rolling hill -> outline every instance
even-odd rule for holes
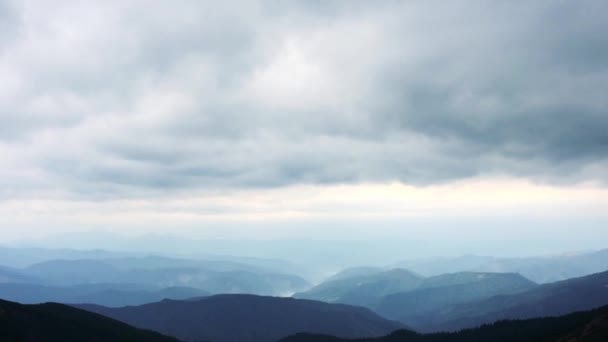
[[[462,273],[448,274],[424,279],[419,288],[411,291],[392,294],[384,297],[372,308],[384,317],[404,322],[414,328],[423,328],[427,323],[430,317],[448,307],[458,304],[472,302],[498,295],[514,294],[535,288],[536,284],[518,274],[461,272]]]
[[[97,314],[60,304],[50,303],[35,305],[24,305],[8,301],[0,300],[0,341],[44,342],[49,341],[76,342],[85,341],[94,342],[117,341],[166,342],[177,342],[175,338],[166,337],[154,332],[138,329],[123,323]]]
[[[110,308],[92,305],[82,305],[78,307],[113,318],[140,328],[149,329],[187,341],[196,341],[207,340],[217,342],[274,342],[282,337],[304,331],[354,338],[377,336],[381,336],[404,327],[402,324],[384,319],[368,309],[339,304],[331,304],[307,300],[247,295],[218,295],[196,300],[182,301],[169,300],[140,306],[119,308]]]
[[[4,299],[17,302],[24,304],[34,304],[48,302],[55,302],[67,304],[79,304],[83,303],[117,307],[131,305],[138,305],[155,302],[165,299],[186,299],[194,297],[200,297],[210,295],[206,291],[194,288],[180,287],[172,287],[159,290],[147,290],[133,284],[86,284],[62,287],[31,284],[7,283],[0,283],[0,293]]]
[[[608,304],[608,271],[583,277],[576,278],[548,284],[544,284],[518,294],[494,296],[486,299],[448,306],[420,318],[421,323],[415,327],[421,331],[454,331],[506,319],[524,319],[538,317],[557,316],[583,310],[588,310]]]
[[[294,298],[317,300],[332,303],[339,303],[355,305],[371,306],[381,297],[391,294],[411,290],[419,287],[424,279],[417,275],[404,269],[394,269],[386,271],[374,272],[372,268],[354,271],[348,270],[337,275],[305,292],[295,293]]]
[[[481,299],[500,294],[514,294],[537,286],[533,282],[517,274],[466,272],[447,274],[425,278],[403,269],[396,269],[371,273],[371,269],[365,269],[365,273],[361,275],[357,272],[345,272],[305,292],[295,294],[294,297],[337,303],[366,306],[392,319],[397,319],[407,323],[406,318],[411,318],[410,314],[419,311],[425,311],[434,310],[442,306]]]

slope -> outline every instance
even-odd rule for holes
[[[216,342],[238,341],[243,342],[273,342],[284,336],[304,331],[354,338],[384,335],[404,326],[396,322],[389,321],[364,308],[306,300],[248,295],[218,295],[197,300],[183,301],[168,300],[140,306],[119,308],[109,308],[91,305],[82,305],[78,307],[111,317],[137,327],[149,329],[187,341],[209,340]]]
[[[0,341],[37,341],[41,342],[48,341],[76,342],[83,341],[95,342],[112,341],[169,342],[178,340],[152,332],[135,328],[128,325],[100,315],[60,304],[50,303],[35,305],[24,305],[8,301],[0,300]]]
[[[294,335],[283,338],[279,342],[346,342],[350,341],[365,342],[466,342],[473,341],[510,342],[514,341],[523,342],[572,342],[576,341],[597,342],[608,340],[608,306],[594,310],[574,313],[560,317],[540,318],[521,320],[502,321],[472,329],[463,330],[458,332],[450,333],[418,334],[410,331],[400,330],[383,337],[376,338],[352,340],[339,338],[333,336],[304,333]]]
[[[498,295],[514,294],[535,288],[536,284],[518,274],[461,272],[463,273],[448,274],[425,279],[418,289],[411,291],[394,294],[383,297],[374,308],[375,311],[388,318],[404,322],[415,329],[424,330],[425,326],[430,318],[447,307],[458,304],[476,301]]]
[[[375,272],[371,273],[367,272],[362,273],[346,271],[339,273],[338,277],[335,276],[305,292],[298,293],[293,296],[296,298],[308,299],[336,303],[370,306],[376,302],[381,297],[391,294],[411,290],[419,287],[423,280],[422,278],[413,273],[403,269],[391,269],[393,270]]]
[[[523,319],[535,317],[557,316],[567,314],[572,312],[591,309],[608,304],[608,271],[587,276],[543,285],[518,294],[497,296],[482,300],[448,307],[428,317],[424,330],[430,331],[447,330],[452,331],[505,319]]]

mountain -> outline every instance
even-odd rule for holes
[[[26,342],[35,341],[53,341],[72,342],[87,341],[94,342],[111,341],[176,342],[174,338],[163,336],[157,333],[135,328],[115,320],[96,314],[64,305],[53,303],[34,305],[24,305],[8,301],[0,300],[0,341],[22,341]]]
[[[538,283],[547,283],[583,276],[608,270],[608,248],[598,251],[582,253],[575,253],[542,257],[512,258],[502,258],[483,256],[467,255],[455,258],[439,258],[403,261],[396,264],[397,267],[403,267],[423,275],[428,276],[465,271],[511,273],[518,273],[531,280]]]
[[[400,292],[407,291],[417,288],[422,283],[423,279],[417,275],[409,271],[402,269],[395,269],[377,272],[368,269],[362,272],[359,270],[356,272],[348,270],[331,278],[327,281],[320,284],[305,292],[298,293],[293,296],[296,298],[309,299],[323,301],[331,303],[339,303],[368,306],[372,305],[380,298],[387,295]]]
[[[291,294],[299,290],[310,287],[308,282],[300,277],[291,274],[279,273],[272,269],[257,265],[252,265],[241,262],[225,260],[196,260],[172,258],[153,256],[133,258],[105,259],[104,262],[128,274],[132,281],[145,279],[149,283],[156,283],[165,286],[187,286],[203,288],[212,293],[246,293],[268,295],[280,295]],[[184,272],[190,275],[184,276]],[[174,278],[178,278],[177,282]]]
[[[0,283],[18,283],[25,282],[23,283],[31,282],[35,282],[39,281],[39,279],[22,273],[22,272],[16,269],[10,268],[11,267],[0,266]]]
[[[68,300],[63,303],[81,303],[94,304],[112,307],[118,307],[139,305],[156,302],[166,299],[171,299],[180,300],[207,296],[210,294],[203,290],[193,288],[181,287],[171,287],[155,291],[146,291],[142,290],[136,291],[128,291],[112,289],[91,293],[79,296],[73,296]]]
[[[386,269],[379,267],[351,267],[353,268],[348,268],[341,271],[324,280],[326,282],[355,277],[366,276],[376,274],[386,270]]]
[[[187,341],[196,341],[207,340],[217,342],[274,342],[282,337],[304,331],[354,338],[385,335],[390,332],[405,327],[399,323],[387,320],[364,308],[338,304],[331,304],[301,299],[256,296],[252,295],[217,295],[201,299],[184,301],[165,300],[161,302],[132,307],[110,308],[92,305],[79,305],[78,307],[110,317],[141,328],[149,329]]]
[[[283,338],[279,342],[346,342],[350,341],[365,342],[462,342],[477,341],[510,342],[514,341],[523,342],[573,342],[578,341],[599,342],[608,340],[608,306],[596,310],[574,313],[560,317],[540,318],[522,320],[502,321],[472,329],[467,329],[459,332],[451,333],[418,334],[412,331],[402,330],[396,331],[386,336],[377,338],[350,340],[331,336],[306,333],[297,334]]]
[[[35,264],[23,269],[23,273],[41,278],[54,285],[70,285],[86,283],[98,283],[129,282],[125,280],[121,281],[122,273],[117,269],[111,265],[101,260],[85,259],[80,259],[76,260],[51,260]]]
[[[384,297],[373,307],[375,311],[385,317],[403,322],[416,329],[423,329],[431,316],[447,307],[457,304],[476,301],[498,295],[514,294],[535,288],[536,284],[518,274],[496,273],[460,272],[462,273],[447,274],[424,279],[418,288],[411,291],[392,294]]]
[[[516,292],[522,288],[529,288],[535,286],[535,283],[519,274],[515,273],[476,272],[465,272],[448,273],[429,277],[424,279],[419,288],[441,288],[451,286],[471,284],[483,284],[494,287],[502,287],[505,291],[509,291],[514,287]]]
[[[119,270],[140,269],[184,268],[198,268],[210,271],[222,272],[233,271],[247,271],[259,273],[268,273],[277,272],[270,268],[241,262],[226,260],[190,259],[163,257],[165,256],[144,256],[140,257],[108,258],[101,260],[106,264],[110,265]]]
[[[23,268],[33,264],[51,260],[61,259],[64,260],[91,259],[121,258],[134,255],[133,253],[113,252],[95,249],[91,250],[61,249],[36,248],[28,247],[16,247],[0,246],[0,265],[4,265],[16,268]]]
[[[481,300],[448,306],[427,315],[424,319],[426,323],[416,327],[424,331],[454,331],[464,328],[472,327],[505,319],[523,319],[537,317],[557,316],[567,314],[572,312],[591,309],[608,304],[608,271],[596,274],[542,285],[517,294],[496,296]]]
[[[0,293],[4,299],[14,301],[25,304],[34,304],[48,302],[57,302],[67,304],[75,304],[80,303],[95,304],[113,307],[117,307],[131,305],[138,305],[155,302],[165,299],[186,299],[196,297],[200,297],[209,295],[209,293],[203,290],[193,288],[179,287],[174,287],[151,291],[144,289],[134,284],[84,284],[64,287],[17,283],[0,283]]]
[[[396,269],[371,273],[371,269],[365,269],[355,272],[348,270],[329,280],[305,292],[295,294],[294,297],[330,302],[365,306],[372,309],[388,318],[398,320],[416,328],[415,314],[438,309],[446,305],[481,299],[500,294],[511,294],[523,291],[536,286],[533,282],[517,274],[486,273],[474,272],[463,272],[448,274],[425,278],[403,269]]]
[[[241,261],[246,263],[271,267],[280,266],[272,270],[279,273],[294,273],[309,279],[319,280],[323,276],[345,267],[366,264],[381,264],[389,260],[398,260],[406,251],[408,255],[428,254],[431,245],[404,239],[387,240],[370,238],[362,240],[350,239],[314,240],[299,238],[245,239],[232,238],[222,239],[201,239],[194,237],[186,238],[168,234],[148,234],[141,236],[127,236],[109,233],[91,232],[89,233],[71,233],[60,236],[49,237],[36,241],[36,246],[53,247],[64,247],[80,249],[103,249],[134,252],[140,254],[157,254],[181,256],[193,259],[217,259]],[[33,240],[29,239],[21,243],[31,245]],[[43,259],[67,259],[61,257]],[[288,263],[276,259],[289,260]],[[8,263],[4,265],[18,267]],[[311,247],[315,252],[311,254]],[[281,262],[267,262],[272,260]],[[265,226],[271,223],[265,222]]]
[[[116,283],[135,283],[153,289],[160,289],[168,287],[189,287],[203,289],[211,293],[247,293],[265,295],[287,295],[309,287],[308,283],[303,279],[294,275],[276,273],[259,268],[231,262],[213,261],[208,263],[203,261],[152,257],[148,258],[135,258],[100,260],[53,260],[35,264],[21,270],[24,274],[42,279],[44,285],[65,286],[81,284]]]
[[[137,269],[127,271],[122,277],[125,281],[134,282],[138,282],[158,287],[181,286],[200,288],[214,294],[227,293],[245,293],[263,295],[288,295],[294,292],[308,287],[308,283],[303,279],[297,276],[273,273],[258,273],[246,271],[234,271],[222,272],[210,271],[198,268],[166,268],[153,270]]]
[[[164,248],[151,248],[147,241],[141,241],[141,247],[147,247],[142,250],[131,247],[126,237],[112,239],[111,243],[105,244],[99,242],[105,237],[95,235],[87,237],[90,239],[89,249],[84,249],[87,245],[80,237],[74,236],[72,242],[66,245],[73,245],[75,249],[61,248],[55,248],[0,246],[0,264],[16,268],[23,268],[34,264],[52,260],[102,260],[109,261],[116,260],[118,264],[133,259],[140,259],[144,265],[146,260],[151,261],[149,265],[159,264],[162,260],[198,262],[209,266],[216,262],[218,266],[223,263],[244,266],[248,270],[255,268],[277,273],[288,273],[302,275],[308,275],[312,270],[285,260],[270,258],[261,258],[229,255],[224,253],[220,254],[209,254],[201,253],[202,250],[211,250],[200,246],[204,244],[209,247],[216,245],[217,241],[194,241],[190,239],[174,239],[170,237],[158,237],[156,244],[160,247],[170,245],[179,246],[180,250],[173,253],[158,253]],[[39,242],[39,246],[52,246],[57,244]],[[191,246],[189,253],[184,247],[186,243]],[[98,249],[102,246],[110,250]],[[130,251],[122,252],[115,250]],[[212,265],[211,269],[215,269]]]

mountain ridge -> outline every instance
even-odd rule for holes
[[[113,341],[124,342],[134,341],[149,342],[178,342],[178,340],[147,330],[138,329],[121,322],[94,313],[57,303],[49,303],[33,305],[25,305],[0,299],[0,341],[49,341],[78,342],[82,341],[97,342]]]
[[[368,309],[341,304],[332,304],[302,299],[247,295],[223,294],[192,301],[184,301],[166,300],[161,302],[121,308],[109,308],[92,305],[77,305],[76,307],[108,316],[140,328],[151,329],[187,341],[211,340],[217,342],[274,342],[285,336],[302,331],[313,331],[321,333],[330,333],[338,336],[358,338],[369,336],[380,336],[396,330],[406,328],[403,324],[385,319]]]
[[[538,318],[523,320],[505,320],[472,328],[450,333],[441,333],[421,334],[405,330],[399,330],[385,336],[374,338],[356,340],[339,338],[334,336],[305,333],[301,333],[285,337],[278,342],[461,342],[480,341],[503,342],[577,342],[581,341],[590,342],[600,342],[608,340],[608,305],[597,309],[572,313],[558,317]]]

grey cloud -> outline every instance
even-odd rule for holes
[[[608,160],[607,40],[608,25],[601,15],[608,7],[603,1],[551,1],[495,3],[482,1],[438,2],[248,2],[241,10],[209,2],[192,1],[179,4],[146,6],[137,2],[102,2],[80,8],[67,2],[50,10],[60,18],[80,12],[92,25],[81,19],[62,21],[46,46],[41,32],[31,27],[46,26],[53,16],[22,11],[42,11],[31,5],[7,14],[27,29],[5,48],[0,68],[12,68],[23,85],[1,105],[3,123],[0,142],[9,149],[29,151],[21,163],[45,177],[49,186],[78,196],[109,197],[236,187],[276,187],[301,183],[323,184],[396,181],[424,185],[490,174],[507,174],[548,182],[608,181],[601,168]],[[49,60],[35,55],[54,46],[64,50],[51,51]],[[77,37],[66,34],[64,30],[82,31]]]
[[[529,10],[535,15],[521,15],[522,4],[511,5],[498,15],[493,11],[478,13],[487,18],[498,17],[497,24],[506,17],[511,17],[513,27],[488,27],[486,32],[477,32],[467,36],[469,42],[437,56],[441,61],[422,64],[414,77],[399,72],[399,65],[393,65],[392,74],[378,81],[390,95],[391,106],[385,109],[389,121],[402,128],[422,132],[437,139],[452,139],[466,147],[463,151],[477,154],[498,153],[519,162],[528,160],[532,164],[538,160],[552,163],[548,168],[540,167],[529,175],[541,177],[554,173],[568,163],[577,163],[582,166],[587,163],[607,159],[608,117],[606,111],[608,100],[603,95],[608,85],[608,74],[604,56],[608,40],[599,33],[608,30],[608,25],[596,15],[607,8],[600,2],[587,2],[575,4],[568,2],[552,2]],[[478,171],[493,168],[492,164],[481,167]],[[467,25],[474,31],[476,23],[472,21]]]
[[[0,3],[0,53],[14,40],[16,35],[18,34],[20,25],[19,12],[14,3],[8,0],[2,0]]]

